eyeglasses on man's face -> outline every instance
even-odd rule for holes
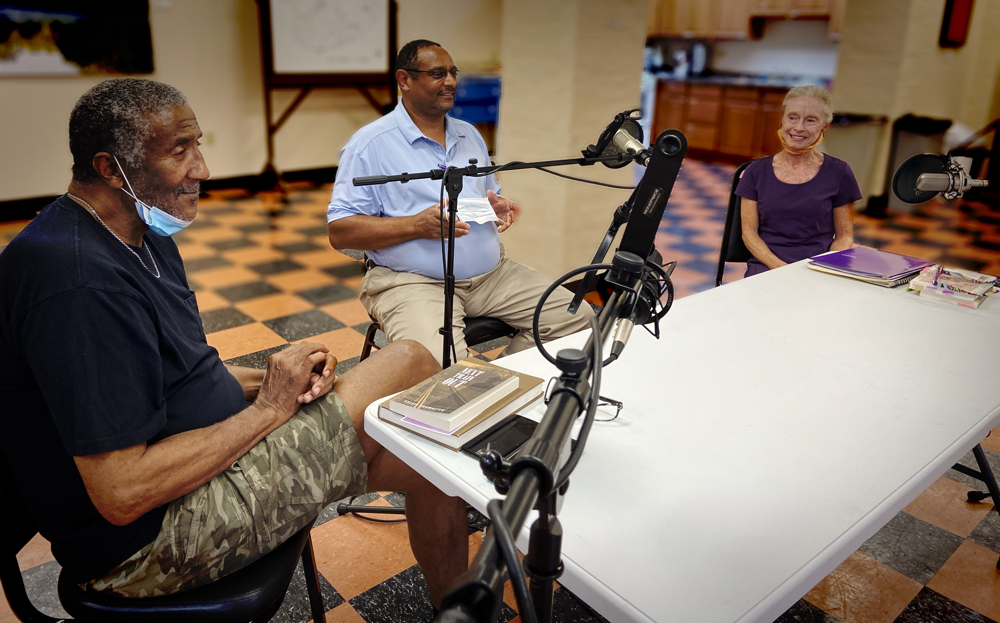
[[[450,69],[437,68],[430,70],[406,69],[406,71],[413,73],[426,73],[434,80],[442,80],[449,74],[456,79],[459,73],[458,69],[454,67]]]

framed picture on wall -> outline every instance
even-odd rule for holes
[[[75,2],[71,0],[28,0],[0,6],[0,77],[63,76],[131,74],[148,74],[153,72],[153,59],[148,0],[104,0],[100,2]]]
[[[946,0],[939,41],[939,48],[960,48],[965,44],[970,24],[974,0]]]

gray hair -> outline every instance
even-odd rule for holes
[[[94,155],[103,151],[112,154],[130,168],[140,168],[144,160],[144,144],[151,134],[153,118],[189,101],[177,88],[155,81],[136,78],[122,78],[104,81],[87,91],[76,103],[71,113],[69,123],[69,143],[74,162],[72,169],[74,181],[85,183],[96,181],[99,177],[92,164]]]
[[[829,91],[821,87],[813,85],[804,85],[791,88],[786,95],[782,104],[782,112],[784,115],[784,111],[789,102],[801,96],[810,96],[815,98],[822,103],[824,110],[824,123],[831,123],[833,116],[833,103],[832,96]]]

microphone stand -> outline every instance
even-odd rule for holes
[[[565,494],[568,487],[566,465],[561,460],[569,443],[571,430],[578,415],[586,409],[592,417],[592,402],[600,388],[600,346],[605,343],[615,321],[633,305],[641,287],[645,262],[652,248],[657,226],[661,219],[687,147],[687,140],[678,130],[668,130],[657,138],[645,172],[629,203],[639,208],[630,210],[622,242],[606,280],[614,288],[597,322],[598,330],[592,333],[584,350],[566,349],[559,352],[554,362],[561,372],[552,393],[544,417],[512,463],[507,463],[497,451],[490,451],[479,461],[484,473],[494,481],[498,492],[506,496],[503,502],[494,499],[488,504],[492,523],[470,568],[457,580],[444,600],[442,613],[434,620],[443,623],[487,623],[494,620],[502,602],[505,559],[516,561],[516,552],[511,552],[514,536],[519,533],[530,511],[536,507],[540,515],[531,527],[528,553],[524,560],[525,571],[531,580],[530,593],[533,612],[518,594],[519,610],[522,620],[548,623],[552,618],[552,587],[562,572],[561,551],[562,528],[557,517],[557,495]],[[573,455],[583,452],[589,425],[586,420]],[[587,380],[592,374],[595,382],[593,389]],[[544,354],[538,335],[535,341]]]
[[[457,220],[458,198],[463,188],[463,177],[468,176],[474,177],[483,176],[501,170],[509,170],[532,169],[555,166],[576,165],[584,166],[599,163],[629,163],[633,157],[630,153],[592,156],[586,155],[580,158],[533,162],[517,162],[480,168],[476,158],[470,158],[468,167],[449,167],[443,170],[435,169],[421,173],[404,173],[396,175],[388,175],[357,177],[352,180],[354,186],[378,185],[394,182],[406,183],[412,180],[425,179],[442,180],[448,196],[448,212],[449,216],[446,265],[444,279],[444,325],[438,330],[443,337],[442,367],[447,368],[451,363],[451,355],[454,343],[453,328],[453,301],[455,285],[454,266],[455,226]],[[596,149],[594,145],[587,149]],[[600,145],[604,138],[602,134]]]

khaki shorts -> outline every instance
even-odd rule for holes
[[[160,595],[186,590],[212,582],[260,558],[307,525],[331,502],[364,492],[367,484],[367,465],[349,414],[341,401],[333,392],[301,408],[299,412],[211,481],[170,503],[159,534],[153,541],[100,579],[90,581],[82,587],[132,598]]]

